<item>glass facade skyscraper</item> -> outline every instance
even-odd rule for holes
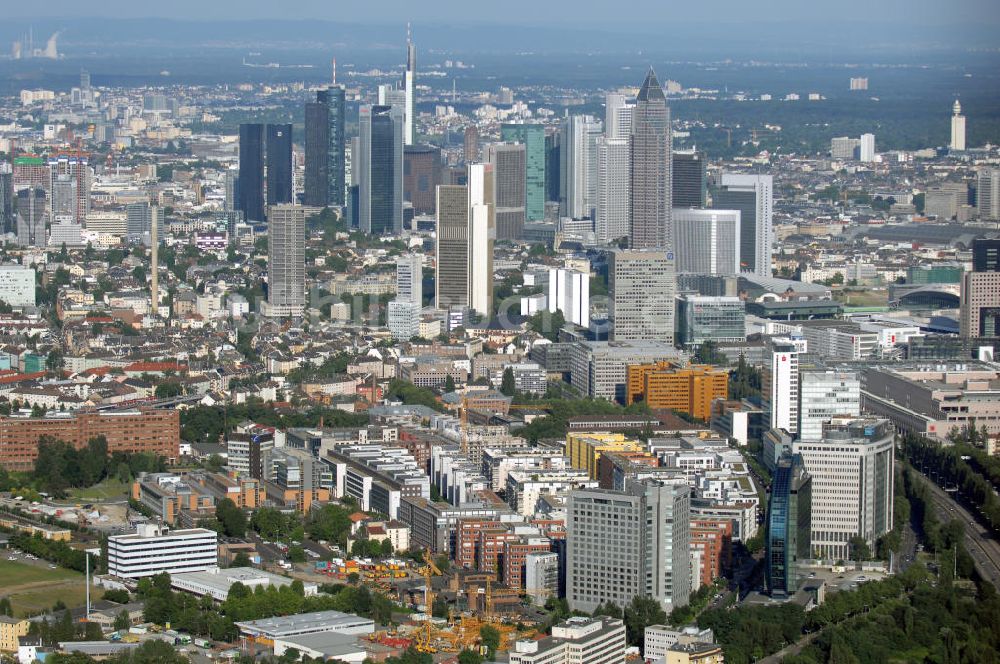
[[[544,205],[546,197],[545,185],[546,181],[546,140],[544,126],[539,124],[504,124],[501,128],[501,141],[524,144],[526,155],[525,180],[525,213],[527,221],[539,221],[544,219]]]
[[[798,563],[809,557],[810,549],[812,482],[800,455],[784,454],[777,462],[768,510],[766,549],[766,577],[768,589],[773,596],[788,596],[796,592],[799,578]]]
[[[343,88],[335,86],[318,92],[316,101],[307,103],[305,110],[305,201],[306,205],[325,206],[345,206],[346,187],[345,180],[345,93]]]
[[[267,165],[267,205],[274,205],[293,202],[292,165],[292,124],[268,124],[267,129],[267,141],[266,145]]]
[[[242,212],[246,220],[259,222],[264,220],[264,128],[262,124],[241,124],[239,131],[239,177],[237,183],[237,210]]]
[[[383,105],[362,107],[360,114],[360,130],[359,153],[352,167],[357,164],[357,172],[352,172],[352,176],[359,183],[360,225],[362,231],[375,235],[397,234],[402,231],[403,108]]]
[[[631,215],[630,247],[636,249],[673,247],[671,222],[672,205],[671,164],[672,137],[669,112],[665,96],[654,71],[650,69],[638,94],[632,120]]]
[[[706,205],[707,193],[706,160],[701,153],[694,151],[677,151],[672,153],[672,205],[675,209],[680,208],[702,208]]]

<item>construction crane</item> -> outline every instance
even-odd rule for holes
[[[425,565],[421,570],[425,579],[425,606],[426,620],[422,628],[417,632],[416,647],[419,652],[428,653],[435,653],[436,649],[433,644],[437,631],[432,624],[433,612],[432,606],[434,597],[431,582],[433,575],[443,575],[426,549],[423,553]]]

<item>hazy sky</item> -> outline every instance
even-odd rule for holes
[[[858,22],[894,23],[900,26],[932,26],[942,24],[1000,24],[1000,2],[996,0],[621,0],[613,2],[589,0],[288,0],[161,0],[48,0],[42,2],[21,2],[17,0],[0,0],[0,13],[10,18],[45,18],[78,16],[135,18],[158,17],[192,20],[248,19],[266,18],[340,20],[352,22],[387,21],[398,22],[408,17],[415,22],[444,21],[459,23],[499,22],[510,24],[547,24],[607,25],[645,27],[687,21],[771,22],[776,21],[810,22],[816,24]]]

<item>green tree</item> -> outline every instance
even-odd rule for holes
[[[653,598],[636,596],[624,611],[624,619],[626,628],[628,644],[638,646],[641,650],[644,646],[644,636],[645,628],[650,625],[666,623],[667,617],[660,603]]]
[[[859,561],[870,560],[872,556],[872,553],[868,544],[864,537],[857,535],[850,538],[849,543],[850,556],[852,560]]]
[[[458,660],[458,664],[480,664],[484,661],[481,655],[477,652],[466,649],[459,653]]]
[[[454,380],[453,376],[449,374],[446,377],[444,385],[444,391],[447,393],[454,392],[456,388],[455,380]]]
[[[229,566],[229,567],[233,568],[252,567],[252,562],[248,556],[245,552],[239,551],[233,558]]]
[[[503,371],[500,389],[501,393],[507,396],[514,396],[516,389],[516,384],[514,374],[512,368],[508,366]]]
[[[230,499],[224,497],[216,506],[216,518],[222,527],[222,533],[229,537],[242,537],[246,535],[247,520],[243,511]]]
[[[116,631],[128,630],[131,625],[128,610],[122,609],[115,617],[113,624],[113,629]]]
[[[501,636],[499,631],[491,625],[483,625],[480,629],[480,638],[483,646],[487,647],[487,653],[486,657],[489,661],[494,659],[501,642]]]

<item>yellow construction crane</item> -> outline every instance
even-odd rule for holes
[[[425,579],[425,605],[426,619],[422,628],[416,634],[416,647],[419,652],[428,653],[436,652],[433,642],[437,631],[432,624],[433,612],[433,602],[434,596],[431,582],[433,575],[444,575],[432,559],[429,552],[426,550],[422,553],[425,564],[421,571]]]

